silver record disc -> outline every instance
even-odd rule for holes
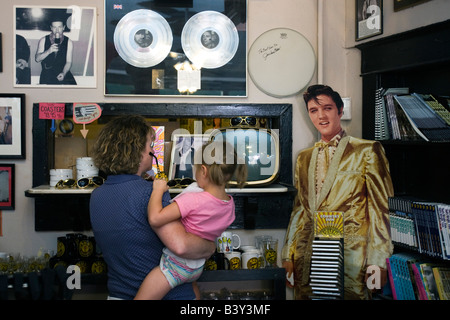
[[[173,40],[172,31],[167,21],[159,14],[153,11],[144,9],[138,9],[130,12],[121,18],[116,27],[114,33],[114,44],[119,56],[129,64],[136,67],[145,68],[155,66],[164,60],[170,52]]]
[[[235,55],[237,51],[239,43],[239,38],[237,30],[233,22],[224,14],[214,11],[203,11],[196,14],[189,19],[183,28],[181,36],[182,49],[191,62],[198,67],[209,69],[219,68],[228,63]]]
[[[255,40],[250,49],[248,55],[248,69],[250,77],[258,88],[265,93],[278,98],[291,96],[297,94],[303,90],[311,80],[314,74],[316,66],[315,52],[307,39],[297,31],[286,28],[277,28],[265,32]]]

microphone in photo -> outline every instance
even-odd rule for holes
[[[57,44],[58,48],[59,51],[59,47],[61,40],[60,35],[58,32],[55,36],[54,43]],[[55,52],[55,57],[57,54],[57,52]]]
[[[61,41],[61,38],[59,33],[56,33],[55,36],[54,43],[59,45]]]

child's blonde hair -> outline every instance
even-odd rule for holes
[[[247,179],[247,167],[243,159],[239,159],[234,147],[225,141],[215,141],[213,140],[203,145],[199,150],[202,154],[196,154],[195,166],[196,166],[197,171],[201,165],[208,167],[209,177],[214,184],[219,185],[227,185],[230,180],[234,177],[239,188],[244,187]],[[201,157],[201,161],[196,161],[200,155]]]

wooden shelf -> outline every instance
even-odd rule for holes
[[[27,197],[34,197],[42,195],[74,195],[91,194],[94,188],[72,188],[58,189],[49,185],[42,185],[29,189],[24,192]],[[277,184],[273,184],[263,187],[248,187],[240,189],[241,188],[230,188],[226,189],[226,193],[237,194],[243,194],[266,193],[285,193],[293,190],[291,186]],[[183,189],[179,188],[169,189],[169,193],[174,194],[182,193]]]

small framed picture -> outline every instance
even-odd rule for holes
[[[429,1],[431,0],[395,0],[394,3],[394,11],[396,12],[410,7],[415,6]]]
[[[371,37],[382,34],[383,32],[383,0],[356,0],[356,11],[355,15],[356,27],[356,41],[358,41]]]
[[[0,210],[14,210],[15,198],[15,164],[0,164]]]
[[[194,156],[195,152],[205,144],[209,139],[210,135],[196,134],[172,134],[172,144],[171,159],[169,171],[169,180],[178,179],[191,178],[195,179],[193,170],[194,160]]]
[[[0,159],[25,159],[25,94],[0,94]]]
[[[0,72],[3,72],[3,68],[2,53],[2,33],[0,33]]]

